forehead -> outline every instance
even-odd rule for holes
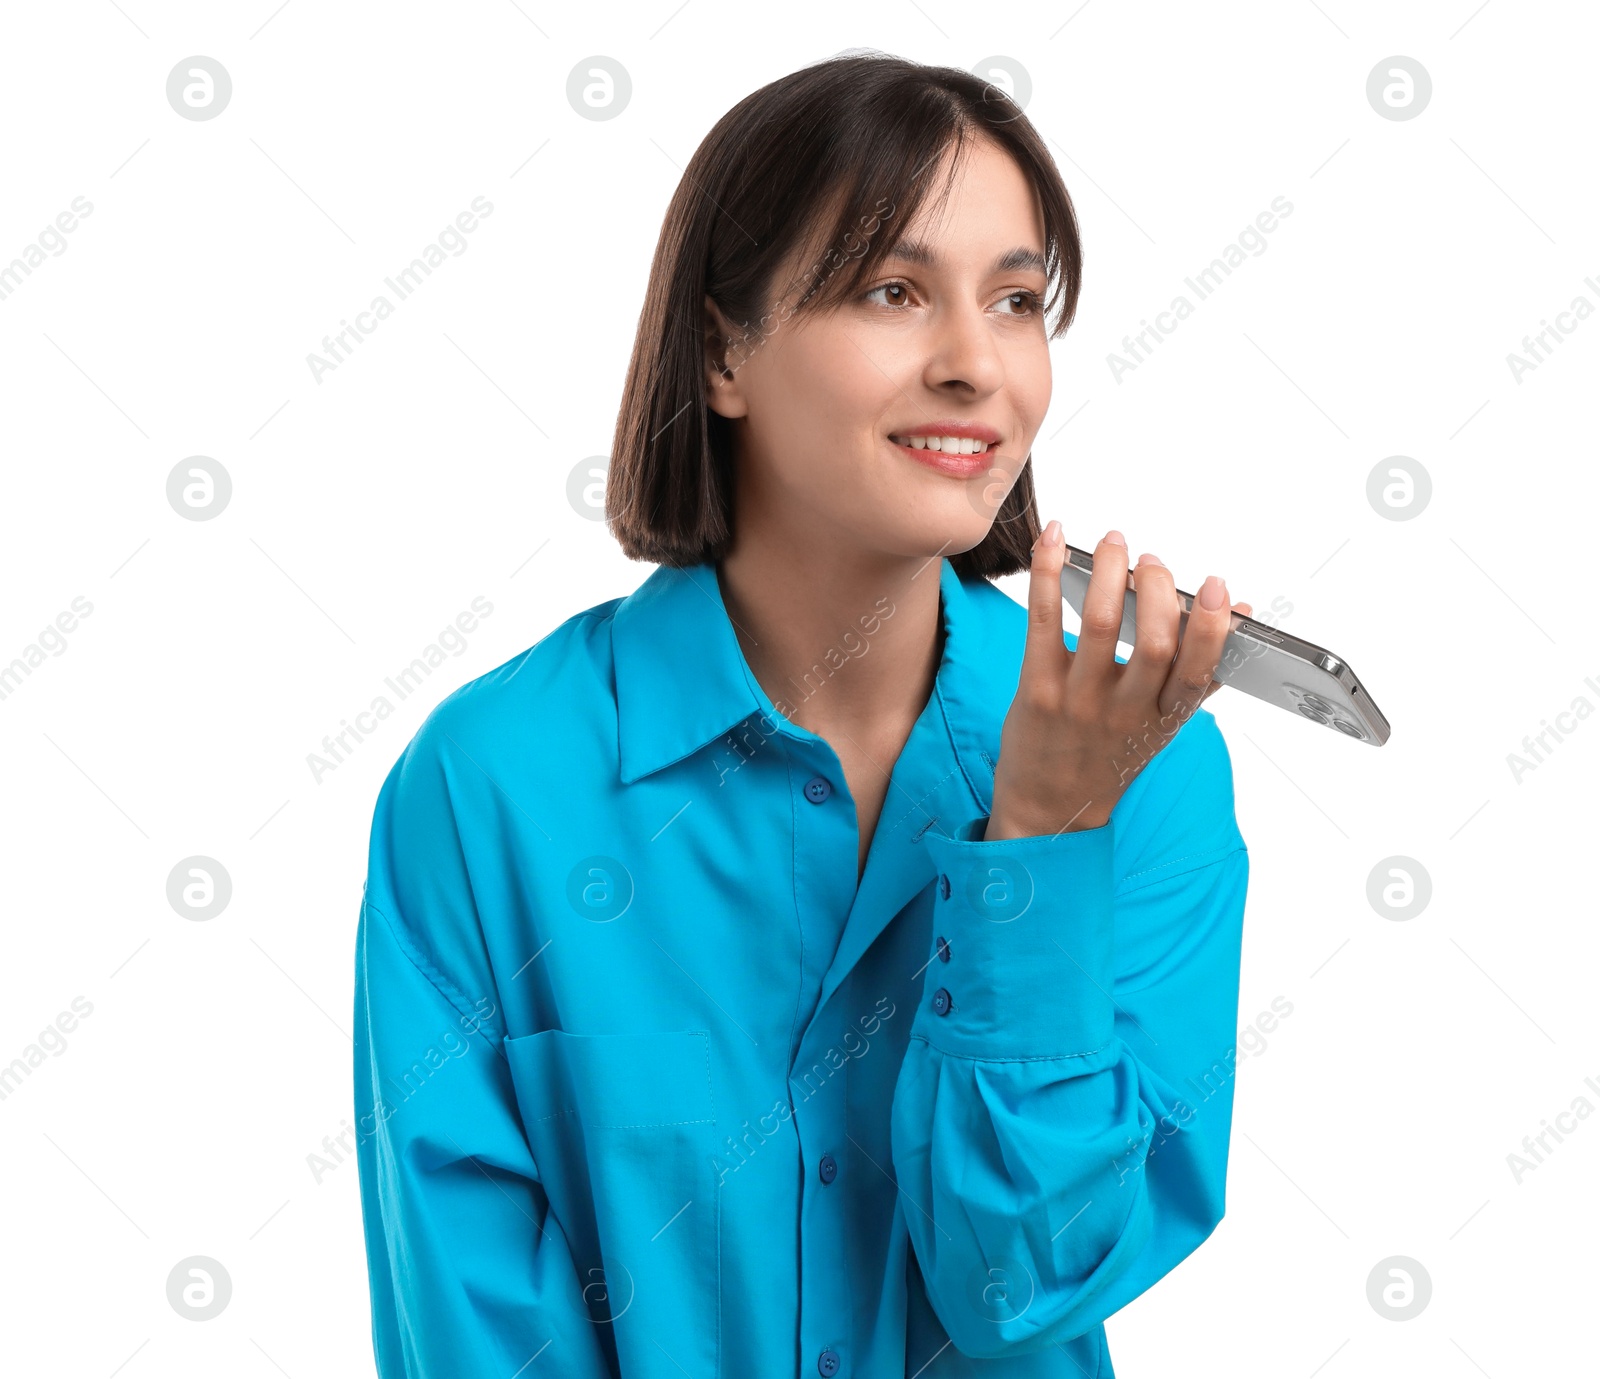
[[[944,151],[932,188],[915,215],[898,229],[892,247],[896,256],[913,263],[936,267],[936,241],[950,237],[953,230],[969,240],[1005,239],[1009,245],[1020,242],[1041,249],[1044,226],[1039,197],[1027,174],[1007,151],[990,139],[980,136],[968,141],[960,151],[959,163],[954,145]],[[1023,267],[1031,265],[1012,263],[995,266]]]

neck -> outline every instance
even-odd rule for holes
[[[767,539],[735,543],[716,568],[724,602],[749,667],[777,708],[798,725],[827,739],[831,727],[863,742],[904,737],[930,698],[942,654],[943,632],[940,611],[940,557],[825,551],[815,542],[789,544]]]

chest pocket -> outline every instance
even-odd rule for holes
[[[505,1039],[504,1046],[526,1132],[553,1212],[570,1245],[583,1306],[621,1373],[646,1379],[720,1379],[719,1184],[714,1159],[719,1144],[710,1075],[710,1035],[704,1030],[592,1035],[551,1030]]]

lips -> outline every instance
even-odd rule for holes
[[[890,438],[889,443],[902,455],[925,467],[950,476],[965,479],[989,473],[994,464],[993,447],[974,453],[949,452],[924,446],[920,449],[908,444],[902,444]]]

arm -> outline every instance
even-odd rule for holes
[[[892,1151],[910,1235],[932,1306],[958,1351],[983,1359],[1038,1351],[1091,1330],[1171,1270],[1209,1235],[1223,1215],[1248,854],[1234,824],[1226,748],[1210,714],[1192,719],[1107,825],[1049,836],[982,841],[987,819],[971,821],[949,838],[932,831],[924,838],[941,881],[934,891],[934,934],[949,941],[948,963],[932,951],[892,1106]]]
[[[608,1374],[560,1225],[552,1216],[521,1122],[502,1042],[506,1030],[466,878],[461,839],[451,820],[449,782],[426,725],[386,781],[375,813],[368,879],[358,926],[355,971],[355,1083],[359,1172],[377,1370],[382,1379],[448,1379],[519,1372],[538,1354],[537,1372],[598,1379]]]

